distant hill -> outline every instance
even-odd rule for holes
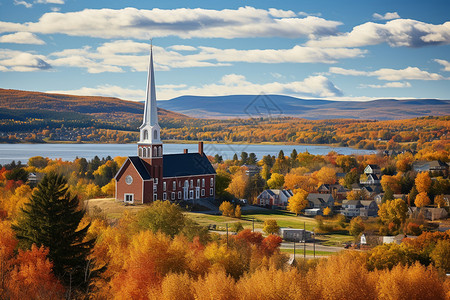
[[[383,99],[371,101],[345,101],[311,100],[279,95],[236,95],[230,96],[205,97],[201,96],[183,96],[166,101],[159,101],[157,106],[193,117],[209,118],[250,117],[279,117],[286,116],[303,118],[312,120],[327,119],[367,119],[388,120],[403,119],[433,115],[438,116],[450,115],[450,100],[424,99],[397,100],[393,99]]]
[[[54,94],[6,89],[0,89],[0,119],[7,119],[9,115],[13,120],[21,117],[30,118],[78,118],[85,119],[87,116],[105,119],[117,119],[130,118],[133,120],[142,118],[144,104],[140,102],[125,101],[117,98],[107,97],[79,96],[60,94]],[[159,117],[177,119],[187,117],[181,114],[172,112],[158,107]]]

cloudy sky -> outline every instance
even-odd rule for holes
[[[112,96],[130,100],[144,100],[150,38],[153,44],[158,99],[164,100],[183,95],[280,94],[309,98],[366,100],[377,98],[429,98],[450,99],[450,0],[391,0],[363,1],[359,0],[275,1],[193,1],[15,0],[0,0],[0,88],[88,95]]]

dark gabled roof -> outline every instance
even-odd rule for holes
[[[201,155],[198,153],[183,153],[181,154],[171,154],[163,155],[163,177],[169,177],[188,176],[195,175],[212,174],[216,174],[216,173],[206,155]]]
[[[361,203],[360,200],[344,200],[343,202],[342,200],[342,205],[345,206],[354,205],[358,206],[362,204]]]
[[[143,180],[147,180],[151,179],[151,177],[149,173],[142,160],[137,156],[132,156],[128,157],[133,165],[136,169],[142,178]]]

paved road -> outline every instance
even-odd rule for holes
[[[342,248],[344,247],[338,247],[326,246],[315,243],[315,250],[318,251],[338,252],[344,249]],[[279,247],[282,249],[293,249],[294,247],[294,243],[292,242],[282,242],[281,246]],[[301,252],[303,251],[304,247],[303,243],[295,243],[296,245],[296,252],[300,253]],[[306,243],[306,250],[314,250],[314,244],[312,243]]]

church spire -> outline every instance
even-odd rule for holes
[[[153,126],[157,124],[158,120],[156,100],[156,95],[154,75],[153,59],[152,46],[151,44],[150,54],[150,58],[148,72],[147,82],[146,97],[145,106],[144,110],[143,123],[141,127],[147,125]]]
[[[143,122],[140,128],[140,139],[139,144],[162,144],[160,137],[160,127],[158,123],[158,119],[156,99],[156,92],[154,75],[153,56],[152,46],[151,44],[147,82],[146,97],[144,109]]]

